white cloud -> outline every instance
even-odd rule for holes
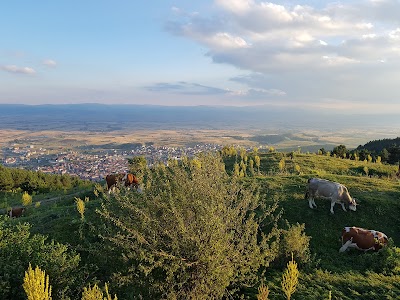
[[[208,44],[217,48],[245,48],[250,46],[245,40],[238,36],[233,36],[228,33],[216,33],[216,34],[205,40],[209,43]]]
[[[32,75],[36,73],[36,72],[33,68],[27,67],[19,67],[15,65],[6,65],[1,67],[2,70],[11,73],[23,74]]]
[[[262,79],[242,81],[248,88],[238,89],[240,95],[250,95],[249,90],[270,91],[275,90],[284,92],[287,98],[292,97],[318,102],[321,97],[351,101],[367,102],[376,100],[392,102],[399,98],[396,80],[400,74],[400,1],[390,0],[368,0],[352,2],[332,2],[314,7],[307,5],[297,5],[290,1],[277,1],[273,2],[250,0],[214,0],[217,8],[214,15],[204,15],[200,12],[196,16],[181,18],[170,23],[170,32],[193,40],[206,47],[206,55],[210,57],[214,63],[228,64],[251,74],[262,74]]]
[[[47,59],[43,61],[42,64],[49,67],[56,67],[57,65],[56,61],[55,61],[51,59]]]

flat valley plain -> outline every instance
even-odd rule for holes
[[[400,123],[397,116],[358,116],[319,114],[313,114],[295,109],[279,111],[266,108],[196,107],[165,107],[153,106],[84,104],[86,105],[41,105],[37,106],[21,105],[0,105],[0,148],[32,145],[36,148],[61,149],[71,149],[79,151],[87,146],[109,149],[122,147],[129,148],[129,144],[146,144],[151,143],[155,146],[176,147],[191,147],[201,144],[236,145],[246,147],[273,147],[278,150],[289,151],[301,149],[302,152],[315,152],[322,147],[328,151],[341,144],[351,149],[375,139],[395,138],[400,135]]]
[[[357,130],[352,130],[337,132],[332,132],[312,130],[278,132],[267,130],[193,130],[187,129],[181,130],[139,129],[135,130],[101,131],[82,131],[32,130],[0,129],[0,148],[9,147],[25,147],[29,145],[36,148],[59,149],[72,149],[78,151],[86,146],[94,146],[99,149],[106,149],[119,148],[124,145],[135,144],[152,144],[157,147],[193,147],[199,144],[234,145],[249,148],[256,147],[267,148],[271,147],[283,151],[295,151],[299,149],[304,152],[315,152],[324,147],[328,151],[341,144],[345,145],[350,150],[371,140],[387,138],[396,138],[395,134],[386,131],[364,132]]]

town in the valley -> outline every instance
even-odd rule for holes
[[[67,150],[60,147],[60,150],[40,147],[33,145],[14,145],[3,147],[0,162],[3,166],[22,168],[32,170],[41,171],[47,173],[76,175],[83,179],[95,181],[103,180],[107,174],[124,172],[128,170],[128,159],[137,156],[144,156],[149,165],[159,161],[165,162],[169,159],[179,159],[183,156],[191,157],[200,152],[209,151],[215,151],[221,149],[223,145],[215,144],[205,144],[201,143],[190,147],[166,147],[168,146],[157,147],[151,144],[147,144],[135,147],[131,149],[96,149],[81,151],[70,149]]]

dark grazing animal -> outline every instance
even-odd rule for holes
[[[25,208],[23,207],[15,207],[11,208],[11,209],[8,214],[11,218],[12,217],[18,218],[16,217],[21,217],[25,210]]]
[[[110,193],[113,191],[115,191],[115,188],[121,184],[125,174],[121,173],[117,174],[111,174],[106,176],[106,180],[108,192]]]

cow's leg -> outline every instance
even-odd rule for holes
[[[349,247],[352,243],[352,237],[351,239],[347,241],[347,242],[343,244],[341,248],[340,247],[339,252],[345,252]]]
[[[313,205],[313,199],[311,198],[308,199],[309,205],[309,206],[312,210],[314,208]]]
[[[317,207],[317,204],[316,206],[315,201],[313,197],[311,197],[308,199],[309,203],[309,207],[312,209]]]
[[[333,215],[334,214],[334,210],[333,209],[335,205],[335,201],[331,201],[331,206],[330,211]]]
[[[347,211],[345,207],[344,203],[341,203],[342,208],[346,213]]]
[[[315,209],[317,206],[315,202],[315,198],[312,199],[312,203]]]

